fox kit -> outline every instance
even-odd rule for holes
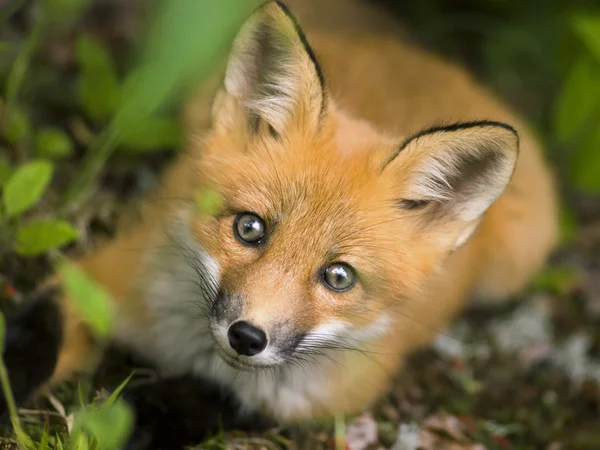
[[[81,259],[80,266],[110,291],[116,312],[115,342],[154,362],[166,377],[188,376],[223,390],[232,401],[231,414],[240,417],[257,413],[284,423],[363,410],[385,392],[406,355],[439,333],[470,297],[500,299],[517,293],[544,262],[557,237],[553,183],[536,142],[517,116],[458,68],[402,42],[393,32],[372,33],[358,29],[307,27],[306,37],[285,5],[269,1],[251,15],[236,36],[219,86],[209,103],[203,93],[191,103],[186,118],[189,128],[187,145],[165,175],[160,190],[145,204],[141,220],[109,244]],[[12,320],[12,327],[35,323],[50,350],[42,368],[14,356],[40,344],[15,337],[5,352],[13,380],[20,379],[16,394],[23,399],[41,384],[53,384],[87,368],[93,352],[93,338],[69,302],[60,293],[60,283],[55,283]],[[208,193],[219,198],[219,208],[209,213],[198,208],[196,198]]]

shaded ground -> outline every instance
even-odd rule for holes
[[[346,424],[347,448],[391,448],[396,450],[437,449],[600,449],[600,202],[564,191],[582,226],[552,260],[553,270],[541,276],[521,298],[488,311],[469,310],[429,348],[415,355],[399,378],[396,389],[372,411]],[[54,192],[59,192],[80,162],[86,143],[85,136],[95,128],[83,119],[67,93],[72,92],[76,71],[73,53],[73,37],[83,30],[101,35],[118,60],[123,60],[123,48],[133,39],[133,17],[127,2],[107,1],[74,30],[47,40],[36,63],[41,69],[33,74],[24,95],[35,100],[34,121],[55,125],[67,130],[77,146],[74,156],[60,163]],[[450,2],[454,8],[444,9],[435,2],[424,2],[432,9],[401,6],[387,2],[408,20],[425,43],[462,59],[529,117],[542,135],[548,126],[546,115],[560,76],[542,78],[543,62],[532,68],[531,61],[503,65],[493,59],[480,28],[462,27],[448,18],[463,14],[466,2]],[[137,197],[152,186],[171,153],[159,150],[139,156],[117,155],[103,171],[98,195],[74,218],[83,231],[89,229],[94,237],[110,237],[119,213],[134,204]],[[50,271],[46,258],[22,258],[6,252],[0,262],[1,297],[3,309],[10,310]],[[204,448],[217,448],[225,441],[236,448],[284,448],[303,443],[308,448],[333,448],[333,428],[304,430],[276,430],[270,435],[222,437]],[[57,394],[48,414],[39,407],[48,405],[45,400],[20,413],[27,429],[35,438],[46,426],[58,433],[67,433],[69,408],[76,403],[75,387],[66,385]],[[31,22],[31,8],[24,8],[0,34],[2,39],[17,43],[27,35]],[[505,11],[499,16],[483,7],[474,16],[499,18],[508,27],[521,22],[521,30],[527,29],[525,16]],[[455,24],[457,28],[437,35],[434,22]],[[510,62],[509,42],[494,35]],[[123,369],[109,379],[117,384],[128,372]],[[109,378],[101,373],[102,382],[95,385],[98,397],[105,395],[100,386]],[[72,252],[84,251],[87,242],[84,238]],[[552,26],[551,18],[538,24],[539,28]],[[549,145],[551,155],[559,151]]]

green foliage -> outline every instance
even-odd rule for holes
[[[74,437],[77,437],[71,441],[71,448],[82,448],[82,443],[92,441],[92,446],[83,448],[91,448],[111,450],[116,448],[120,448],[126,441],[129,436],[133,426],[133,413],[128,405],[123,400],[117,400],[109,404],[110,403],[106,403],[96,408],[87,407],[77,412],[75,416],[74,431]]]
[[[14,217],[24,212],[38,202],[44,193],[51,179],[53,171],[52,165],[46,161],[38,160],[23,165],[12,175],[5,185],[3,199],[5,214],[9,217]]]
[[[1,190],[10,177],[13,171],[12,167],[10,163],[6,157],[2,153],[2,149],[0,146],[0,188]]]
[[[532,286],[535,290],[552,292],[553,293],[559,295],[565,294],[571,291],[573,287],[577,285],[581,280],[581,271],[569,266],[556,266],[552,267],[549,267],[540,272],[532,282]]]
[[[148,38],[144,44],[139,65],[134,70],[134,82],[129,79],[122,93],[121,101],[107,128],[93,142],[80,174],[74,181],[65,195],[65,210],[72,210],[89,194],[90,186],[105,163],[122,141],[124,135],[138,123],[143,123],[173,101],[193,83],[197,83],[214,68],[214,64],[222,54],[247,16],[260,2],[254,0],[245,2],[237,0],[209,0],[202,2],[195,0],[182,0],[175,2],[159,2],[154,22],[150,24]],[[116,89],[111,82],[97,91],[107,89],[112,93]],[[112,77],[109,73],[109,64],[105,58],[103,66],[107,77]],[[93,52],[101,53],[97,47]]]
[[[199,194],[196,199],[196,203],[199,211],[205,214],[213,216],[217,214],[223,207],[223,200],[221,196],[218,192],[211,189],[206,189]]]
[[[24,111],[17,109],[6,115],[2,132],[3,137],[11,144],[17,144],[25,140],[29,135],[30,137],[32,127],[28,116]]]
[[[596,82],[598,73],[593,60],[588,57],[583,57],[572,68],[564,84],[557,100],[557,107],[555,115],[555,130],[557,138],[566,142],[576,138],[578,134],[582,133],[586,125],[589,125],[590,119],[597,113],[599,86]]]
[[[600,60],[600,15],[584,14],[586,15],[578,15],[572,18],[572,22],[574,30],[580,38],[597,60]]]
[[[56,249],[77,239],[79,234],[77,230],[69,223],[61,220],[47,220],[42,220],[34,221],[18,228],[16,243],[16,252],[23,256],[30,256],[42,254],[54,249]]]
[[[182,132],[180,122],[173,118],[151,116],[136,123],[133,123],[131,127],[123,130],[121,145],[126,152],[131,153],[138,153],[167,148],[172,149],[179,147],[182,142]]]
[[[593,15],[588,14],[574,16],[570,22],[574,33],[581,41],[582,47],[578,59],[570,69],[556,101],[556,108],[554,116],[555,137],[570,149],[568,174],[574,187],[584,192],[592,194],[600,194],[600,47],[600,15]]]
[[[120,93],[119,84],[114,62],[106,48],[93,38],[89,36],[82,36],[77,40],[76,51],[81,73],[78,86],[79,99],[85,111],[90,118],[100,122],[109,118],[115,111],[119,103]]]
[[[63,281],[65,290],[69,298],[74,304],[81,315],[90,326],[97,336],[103,340],[109,337],[113,324],[113,310],[109,295],[101,286],[84,273],[82,269],[70,262],[64,262],[59,269],[59,272]]]
[[[61,130],[55,127],[48,127],[38,130],[35,137],[35,145],[36,155],[39,157],[53,159],[58,159],[70,156],[73,152],[73,143],[67,134]]]
[[[41,0],[40,3],[43,15],[49,23],[61,25],[67,25],[80,15],[86,7],[90,4],[90,0]]]

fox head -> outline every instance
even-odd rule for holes
[[[469,238],[486,210],[506,188],[515,167],[518,151],[517,133],[507,124],[483,121],[428,128],[413,136],[387,136],[367,124],[344,113],[328,94],[326,80],[307,41],[287,9],[277,2],[269,2],[252,14],[235,38],[223,81],[212,105],[212,126],[199,145],[199,157],[194,163],[198,191],[212,190],[221,198],[221,208],[211,216],[200,212],[191,221],[192,236],[215,264],[218,275],[218,292],[209,304],[210,328],[220,355],[231,365],[242,370],[281,364],[305,352],[353,348],[380,338],[393,324],[393,311],[400,309],[403,300],[412,298],[446,258]]]

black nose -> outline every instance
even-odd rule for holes
[[[255,327],[244,321],[240,321],[231,325],[228,331],[228,337],[230,345],[239,355],[252,356],[257,354],[264,350],[267,344],[267,338],[265,333],[260,329]]]

